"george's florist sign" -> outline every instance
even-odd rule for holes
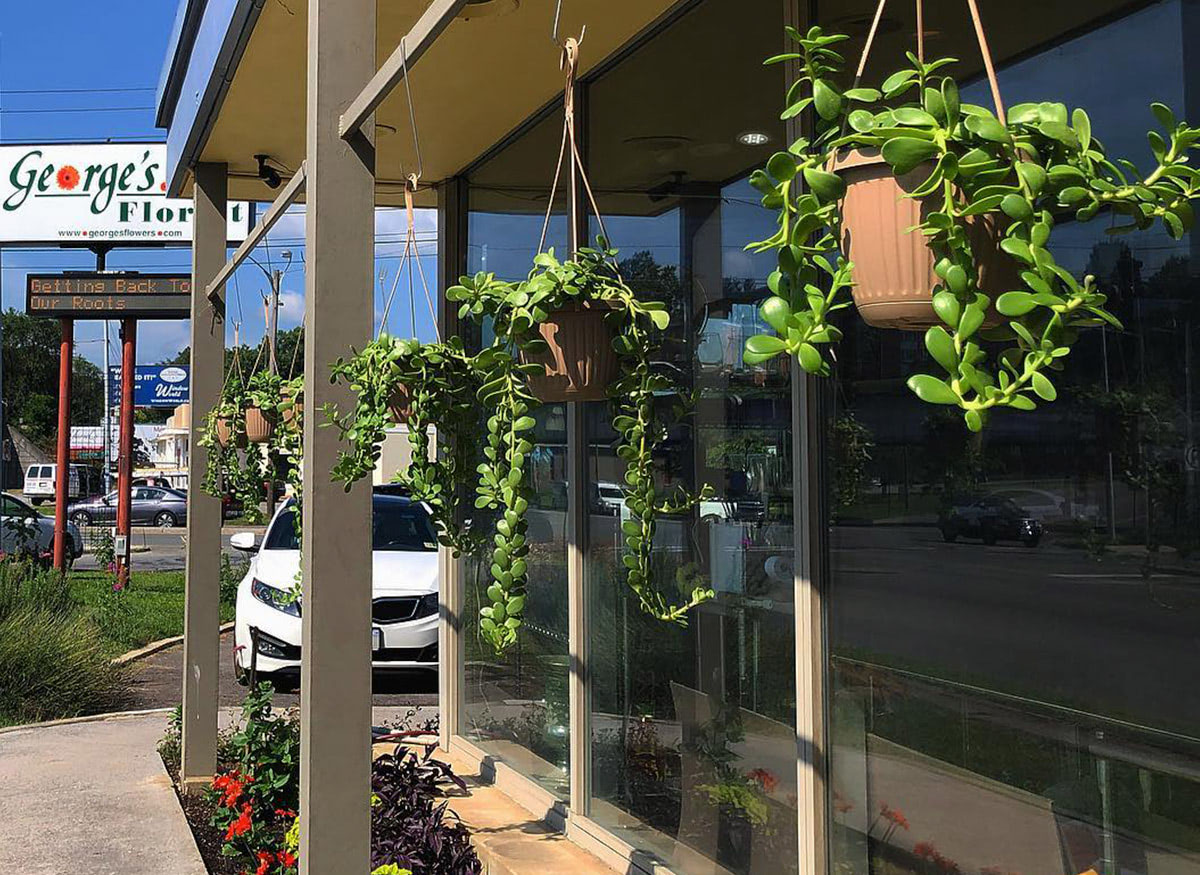
[[[166,146],[160,143],[110,144],[13,145],[0,147],[0,243],[52,244],[118,242],[122,244],[191,243],[194,209],[191,200],[166,197]],[[245,240],[250,226],[249,203],[230,202],[227,211],[229,241]]]

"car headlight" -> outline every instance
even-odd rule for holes
[[[269,585],[254,577],[251,587],[251,593],[254,598],[271,607],[293,616],[299,617],[301,612],[299,597],[291,592],[280,589]]]
[[[439,607],[439,595],[436,593],[431,593],[421,597],[412,619],[418,619],[437,614]]]

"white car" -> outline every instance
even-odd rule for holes
[[[373,668],[378,669],[437,669],[439,591],[436,531],[425,506],[406,497],[376,493],[373,497],[372,551],[373,565],[372,626]],[[259,678],[273,681],[277,689],[295,688],[299,684],[303,598],[291,598],[300,559],[294,523],[295,504],[290,500],[277,511],[259,545],[253,533],[237,533],[230,541],[235,548],[253,554],[237,593],[235,621],[235,675],[245,683],[253,661]]]
[[[28,555],[38,560],[49,561],[53,551],[55,522],[53,518],[43,516],[15,496],[5,493],[0,496],[0,549],[5,553],[18,553]],[[67,563],[72,563],[83,554],[83,542],[79,528],[72,522],[67,522],[67,531],[69,541],[66,552]]]

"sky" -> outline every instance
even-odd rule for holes
[[[165,139],[165,131],[154,128],[154,99],[176,12],[177,0],[103,0],[104,14],[98,16],[96,0],[44,0],[36,3],[5,0],[0,25],[0,143],[86,142]],[[432,339],[433,322],[417,277],[414,282],[415,308],[410,308],[408,270],[403,271],[396,284],[406,226],[403,210],[380,209],[376,218],[376,323],[394,283],[396,290],[389,318],[389,332],[410,337],[414,318],[419,338]],[[304,207],[298,207],[283,218],[251,256],[266,269],[287,267],[284,250],[293,253],[283,283],[280,329],[294,328],[303,318]],[[4,308],[24,309],[26,273],[94,269],[94,256],[86,250],[5,248],[1,254],[0,299]],[[260,343],[265,329],[261,293],[270,289],[262,269],[248,262],[239,269],[227,287],[228,312],[227,343],[233,344],[235,321],[240,342]],[[153,364],[170,357],[189,343],[187,321],[143,321],[138,330],[138,364]],[[171,272],[190,271],[190,252],[186,246],[156,249],[127,247],[111,251],[107,268]],[[76,352],[99,365],[103,360],[104,322],[76,321]],[[436,212],[418,209],[417,228],[425,277],[435,278]],[[110,363],[119,363],[116,323],[110,323]],[[47,26],[48,22],[72,22],[72,26]]]

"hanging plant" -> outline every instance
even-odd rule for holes
[[[945,58],[926,63],[909,52],[909,64],[873,88],[840,89],[836,83],[845,61],[832,47],[848,38],[813,27],[805,34],[787,29],[798,50],[768,59],[767,63],[795,62],[801,72],[789,90],[784,120],[814,109],[814,133],[775,155],[749,181],[763,194],[762,205],[779,213],[777,234],[748,248],[778,252],[778,268],[768,278],[771,294],[760,311],[775,333],[747,339],[744,361],[753,365],[787,352],[810,374],[829,373],[828,345],[842,337],[830,316],[856,302],[865,319],[887,294],[874,280],[919,283],[926,302],[892,317],[902,327],[923,323],[925,347],[944,374],[915,374],[907,386],[926,403],[958,406],[969,429],[979,432],[993,409],[1032,410],[1058,396],[1051,374],[1062,370],[1081,329],[1106,323],[1120,329],[1092,275],[1079,280],[1053,258],[1050,241],[1057,219],[1067,216],[1084,223],[1102,213],[1126,220],[1109,231],[1144,230],[1160,222],[1173,239],[1180,239],[1194,224],[1192,201],[1200,196],[1200,172],[1186,164],[1200,137],[1200,130],[1178,121],[1165,105],[1150,106],[1163,131],[1147,134],[1154,164],[1145,176],[1128,160],[1110,158],[1093,134],[1087,111],[1052,102],[1019,104],[1004,112],[991,75],[998,113],[961,101],[955,79],[937,72],[954,61]],[[863,197],[892,214],[883,228],[864,225],[871,210],[854,207]],[[907,272],[871,265],[884,250],[898,252]],[[1004,344],[994,356],[984,343]]]
[[[531,275],[521,283],[504,282],[485,272],[466,278],[446,292],[447,301],[460,302],[459,318],[490,319],[496,340],[475,358],[482,384],[478,398],[490,412],[474,505],[496,512],[490,583],[487,593],[490,604],[481,609],[480,629],[498,651],[511,646],[522,623],[526,595],[528,550],[526,515],[529,504],[526,464],[533,447],[534,412],[541,402],[531,387],[549,371],[540,359],[551,349],[540,329],[554,314],[570,308],[593,307],[602,313],[619,363],[620,375],[605,387],[615,406],[614,427],[622,437],[617,455],[626,463],[624,494],[631,518],[623,523],[625,577],[646,612],[662,620],[685,624],[687,610],[715,596],[711,589],[697,585],[685,603],[675,605],[657,586],[650,566],[657,515],[685,513],[709,492],[694,496],[681,489],[669,501],[657,493],[652,458],[668,431],[657,410],[673,399],[677,415],[686,412],[683,393],[652,358],[670,319],[664,303],[639,300],[614,266],[617,252],[601,237],[598,249],[581,248],[574,259],[559,262],[552,249],[535,257]]]
[[[276,429],[282,400],[283,379],[279,374],[269,370],[262,370],[253,374],[247,385],[245,416],[247,439],[250,444],[269,444]]]
[[[245,413],[248,403],[248,390],[239,378],[231,378],[226,382],[219,400],[204,418],[198,440],[209,452],[201,489],[211,497],[222,498],[227,493],[242,505],[245,516],[253,523],[262,521],[261,503],[263,495],[263,484],[267,471],[264,455],[258,448],[248,446]]]
[[[331,381],[347,384],[356,396],[355,406],[344,416],[332,405],[324,411],[330,423],[337,428],[351,450],[341,452],[331,475],[349,489],[351,484],[374,473],[387,430],[396,425],[407,425],[412,458],[407,468],[397,474],[396,480],[406,486],[413,498],[428,504],[441,542],[456,554],[477,552],[479,544],[463,524],[460,507],[463,488],[478,457],[478,392],[481,384],[474,359],[465,352],[461,339],[454,336],[445,342],[429,343],[396,338],[383,334],[347,359],[340,358],[331,365]],[[430,459],[430,428],[437,428],[446,439],[447,453]]]

